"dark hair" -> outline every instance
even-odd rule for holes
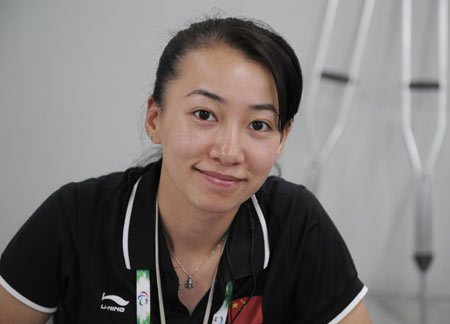
[[[287,124],[291,122],[298,109],[302,91],[302,76],[299,61],[293,50],[285,40],[267,25],[260,22],[237,18],[214,18],[191,24],[188,28],[180,31],[169,41],[160,58],[152,97],[155,102],[163,108],[165,91],[169,82],[177,78],[178,68],[180,61],[189,51],[201,48],[212,47],[216,45],[224,44],[240,51],[244,56],[261,64],[271,72],[276,86],[279,104],[279,130],[283,131]]]

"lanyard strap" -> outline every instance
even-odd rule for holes
[[[231,300],[232,294],[232,280],[227,283],[224,301],[218,311],[214,314],[212,322],[212,324],[225,324],[227,318],[229,306]]]
[[[158,223],[159,215],[158,206],[158,202],[156,198],[155,226],[155,254],[156,272],[157,288],[159,305],[161,324],[166,324],[165,314],[163,300],[161,284],[160,270],[159,265],[159,252]],[[217,272],[218,270],[218,265],[214,274],[209,294],[207,305],[203,322],[203,324],[207,324],[211,310]],[[225,304],[228,309],[229,300],[226,302],[227,298],[227,291],[229,294],[229,299],[231,298],[231,291],[229,293],[228,287],[230,285],[227,285],[226,296],[224,301],[224,305],[219,309],[218,313],[221,311]],[[222,255],[226,242],[225,238],[221,251],[221,255]],[[217,312],[214,317],[216,319]],[[225,317],[226,321],[226,314]]]
[[[136,312],[137,324],[150,324],[150,311],[151,307],[150,292],[150,270],[136,270]]]
[[[158,222],[159,215],[158,210],[158,202],[156,197],[156,204],[155,202],[156,207],[155,218],[155,253],[156,269],[157,289],[159,304],[161,323],[162,324],[166,324],[164,307],[163,302],[161,284],[161,282],[159,264],[159,253]]]

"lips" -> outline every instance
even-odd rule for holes
[[[235,177],[231,175],[223,174],[211,171],[207,171],[199,170],[198,171],[211,177],[217,178],[217,179],[225,181],[242,181],[242,179]]]
[[[224,187],[230,187],[236,185],[245,180],[242,178],[236,177],[228,174],[224,174],[212,171],[201,170],[196,168],[193,168],[198,172],[209,182],[214,184],[215,185],[223,186]]]

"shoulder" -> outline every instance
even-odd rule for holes
[[[124,213],[124,211],[133,187],[136,182],[147,170],[151,165],[144,167],[133,167],[124,171],[111,173],[77,182],[71,182],[64,185],[51,194],[39,207],[33,214],[27,222],[33,224],[50,224],[69,229],[74,235],[80,228],[89,227],[95,224],[107,223],[113,218],[121,217]]]
[[[131,192],[131,190],[136,181],[141,177],[150,166],[144,167],[133,167],[121,172],[116,172],[96,177],[89,178],[79,182],[71,182],[63,186],[55,192],[63,206],[67,206],[81,211],[85,211],[91,209],[98,209],[117,199],[126,199],[127,193]]]
[[[276,240],[284,238],[293,246],[310,246],[314,251],[316,244],[337,244],[345,246],[341,236],[335,224],[315,195],[304,186],[287,181],[279,177],[270,176],[257,193],[257,198],[267,222],[269,231]]]
[[[76,182],[71,182],[63,186],[58,190],[60,194],[64,195],[68,193],[74,192],[83,196],[87,196],[98,199],[111,193],[119,189],[126,188],[133,185],[136,180],[144,173],[147,167],[133,167],[123,171],[107,174],[97,177],[92,177],[82,181]]]
[[[280,177],[269,176],[256,195],[262,207],[266,212],[266,217],[273,217],[277,218],[278,223],[289,226],[294,224],[300,225],[299,223],[312,225],[321,220],[324,216],[328,217],[322,206],[316,197],[303,185],[290,182]]]
[[[287,202],[291,202],[295,201],[299,199],[310,199],[312,195],[303,185],[294,183],[286,180],[280,177],[274,176],[269,176],[264,183],[260,189],[257,194],[261,195],[261,198],[266,200],[269,199],[277,205],[282,205]]]

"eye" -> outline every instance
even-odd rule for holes
[[[210,112],[206,110],[198,110],[194,112],[194,115],[198,118],[202,120],[209,121],[215,121],[216,119],[214,115]]]
[[[268,124],[262,121],[254,121],[250,123],[249,127],[254,130],[259,131],[263,131],[261,132],[268,131],[272,128],[268,125]]]

